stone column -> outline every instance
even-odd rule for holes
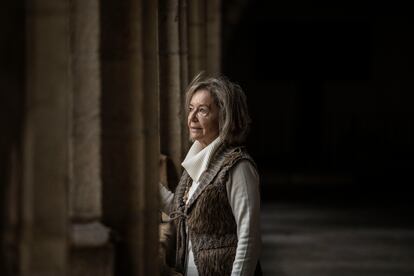
[[[186,7],[185,1],[179,0],[161,0],[159,3],[159,55],[160,69],[159,73],[160,77],[160,138],[161,152],[167,156],[168,174],[168,183],[173,190],[182,171],[180,164],[188,147],[188,137],[186,124],[184,100],[185,88],[188,80],[187,45],[182,41],[186,42],[186,35],[185,30],[186,22],[182,21],[186,19],[186,11],[182,9]],[[172,167],[168,161],[172,161]]]
[[[178,15],[179,38],[180,56],[180,68],[181,86],[183,90],[187,87],[189,78],[189,70],[188,55],[189,57],[188,48],[188,0],[179,0]]]
[[[71,0],[71,43],[72,65],[73,89],[72,104],[71,108],[73,117],[71,138],[72,146],[72,166],[73,174],[70,189],[70,216],[73,221],[93,221],[99,219],[101,215],[101,194],[100,159],[100,97],[99,44],[99,0]]]
[[[68,197],[67,193],[69,170],[68,140],[69,134],[69,96],[71,92],[69,30],[69,4],[67,0],[35,0],[27,2],[26,13],[26,104],[24,128],[22,201],[22,238],[20,250],[20,263],[21,275],[40,276],[47,276],[66,275],[68,245],[67,247]]]
[[[18,274],[18,260],[20,215],[21,211],[20,204],[21,200],[19,194],[21,185],[22,165],[22,147],[21,143],[22,137],[22,121],[24,100],[25,78],[24,74],[25,60],[25,47],[24,43],[25,33],[25,3],[21,0],[14,1],[4,1],[0,10],[0,16],[2,23],[0,26],[0,85],[1,89],[0,98],[0,128],[2,132],[0,136],[0,275],[5,276],[12,276]]]
[[[207,35],[206,50],[206,71],[210,74],[218,74],[221,70],[221,0],[209,0],[206,4],[206,31]]]
[[[3,186],[0,200],[1,208],[1,216],[2,220],[0,224],[1,228],[1,250],[0,271],[1,275],[8,276],[12,276],[18,274],[18,261],[19,231],[20,221],[19,223],[20,205],[19,196],[21,180],[21,162],[20,158],[21,154],[19,144],[18,143],[10,145],[9,159],[8,163],[5,167],[7,176]]]
[[[189,56],[189,74],[190,80],[196,76],[200,71],[206,71],[206,41],[207,37],[206,26],[206,0],[192,0],[188,2],[188,22]]]
[[[70,258],[70,275],[112,275],[113,254],[111,245],[109,241],[109,229],[100,223],[102,211],[101,201],[100,146],[100,96],[101,92],[99,50],[99,0],[71,0],[71,11],[70,16],[71,37],[70,41],[72,61],[73,92],[71,102],[72,119],[71,132],[71,176],[69,190],[69,211],[71,224],[70,239],[71,243]]]
[[[131,0],[121,1],[103,0],[101,9],[102,103],[102,148],[103,214],[104,222],[114,230],[118,238],[116,246],[116,275],[158,275],[158,227],[159,217],[158,210],[159,130],[158,124],[159,114],[157,20],[157,1]]]
[[[181,89],[181,93],[183,93],[183,101],[185,101],[185,90],[188,85],[190,76],[189,75],[189,66],[188,33],[188,0],[181,0],[179,3],[179,17],[180,53],[180,67]],[[182,159],[184,158],[188,150],[190,145],[189,140],[189,135],[188,131],[186,117],[181,121],[183,130],[181,139],[183,153],[182,154]],[[187,107],[183,106],[185,111]]]

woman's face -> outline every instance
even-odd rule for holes
[[[204,147],[209,144],[218,137],[219,133],[219,123],[218,125],[219,112],[218,107],[215,102],[209,91],[202,89],[195,92],[192,97],[189,105],[188,124],[190,136],[191,139],[196,140]]]

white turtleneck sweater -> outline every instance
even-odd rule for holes
[[[240,162],[231,170],[229,178],[226,184],[226,188],[229,202],[236,220],[238,241],[235,259],[232,270],[232,276],[241,275],[253,275],[259,256],[261,248],[260,227],[260,207],[259,184],[259,178],[256,170],[249,161],[244,160]],[[182,165],[193,181],[187,201],[190,200],[199,184],[199,178],[206,169],[214,152],[221,143],[219,136],[214,141],[204,148],[196,141],[194,142],[182,164]],[[173,194],[161,184],[161,196],[162,210],[168,214],[172,203]],[[187,267],[186,275],[191,276],[198,275],[191,244],[189,240]]]

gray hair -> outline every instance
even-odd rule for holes
[[[239,85],[230,81],[225,76],[213,77],[204,77],[203,73],[199,73],[190,83],[186,90],[186,108],[187,112],[192,97],[198,90],[205,90],[209,91],[219,109],[219,135],[222,141],[227,145],[243,145],[247,137],[250,127],[251,120],[249,116],[246,98],[245,94]]]

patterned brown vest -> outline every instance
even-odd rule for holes
[[[187,205],[184,204],[183,197],[187,186],[191,184],[192,180],[185,170],[175,191],[173,211],[170,216],[174,219],[177,232],[176,249],[176,262],[175,264],[177,271],[182,272],[185,270],[186,252],[188,244],[188,237],[191,241],[194,255],[194,260],[200,276],[213,275],[230,275],[235,257],[237,245],[237,227],[227,195],[226,186],[230,170],[235,164],[241,160],[248,160],[254,164],[249,155],[240,147],[227,148],[221,144],[213,156],[206,171],[200,176],[199,185]],[[188,236],[185,230],[188,226]]]

